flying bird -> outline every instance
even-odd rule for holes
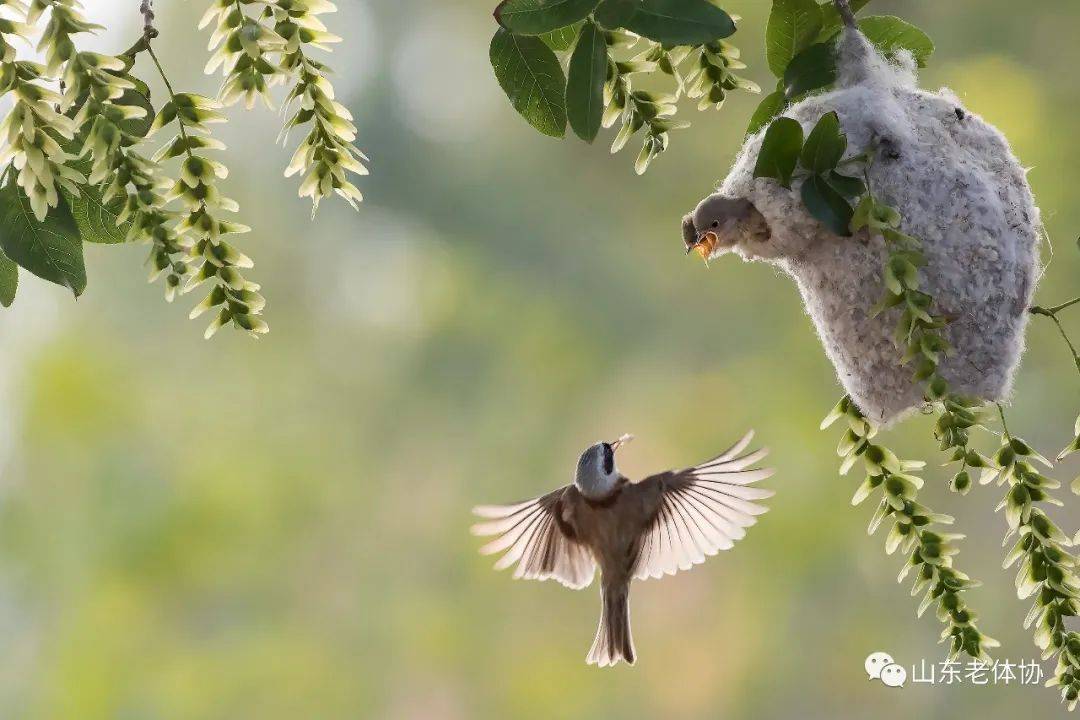
[[[767,508],[755,502],[772,496],[772,492],[751,485],[773,475],[772,469],[754,467],[768,454],[767,448],[743,454],[753,438],[752,430],[722,454],[693,467],[659,473],[635,482],[622,475],[615,464],[615,452],[633,437],[625,435],[613,442],[600,442],[586,449],[578,461],[573,483],[540,497],[511,505],[475,507],[473,513],[486,520],[471,527],[475,536],[498,536],[480,549],[483,554],[504,553],[494,566],[501,570],[517,564],[513,577],[540,580],[553,579],[574,590],[589,586],[599,565],[602,603],[600,623],[586,662],[609,667],[623,660],[632,665],[636,657],[629,621],[629,586],[633,579],[657,578],[687,569],[721,550],[729,549]]]

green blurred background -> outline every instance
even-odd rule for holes
[[[282,171],[290,152],[274,147],[277,114],[236,110],[222,132],[232,173],[225,185],[254,229],[241,246],[258,261],[251,277],[264,284],[272,333],[259,343],[227,330],[208,343],[186,315],[190,298],[168,306],[144,279],[144,247],[88,247],[89,290],[76,304],[61,289],[28,281],[0,330],[0,717],[73,719],[400,718],[936,718],[1064,715],[1053,691],[1033,687],[912,686],[896,691],[868,681],[861,667],[868,652],[886,649],[904,664],[942,659],[935,620],[914,618],[915,603],[895,581],[899,563],[864,533],[870,509],[847,503],[859,478],[837,476],[836,432],[818,432],[818,421],[841,393],[791,282],[769,267],[726,260],[707,270],[682,254],[679,220],[726,172],[756,99],[737,94],[720,113],[697,114],[643,179],[633,176],[632,153],[543,138],[522,122],[505,101],[486,63],[493,0],[340,0],[330,28],[347,38],[330,59],[372,162],[361,212],[328,202],[314,222]],[[580,449],[597,439],[636,433],[620,464],[632,476],[704,458],[750,427],[774,450],[773,509],[737,548],[688,573],[635,585],[633,618],[640,663],[603,672],[583,664],[600,609],[595,586],[577,594],[552,583],[524,583],[493,572],[467,531],[473,503],[518,500],[566,483]],[[900,14],[928,29],[939,45],[922,84],[950,87],[1009,136],[1034,185],[1055,250],[1038,297],[1049,304],[1077,294],[1080,67],[1080,3],[1058,0],[877,1],[873,10]],[[967,533],[960,565],[986,582],[969,599],[1012,661],[1036,656],[1009,574],[999,570],[1004,519],[992,513],[1001,491],[979,487],[964,499],[947,493],[944,472],[932,469],[925,495],[930,505],[955,514]],[[1049,322],[1033,324],[1011,424],[1048,453],[1064,445],[1079,406],[1078,378]],[[218,81],[201,75],[208,34],[194,34],[203,3],[159,2],[159,47],[176,85],[213,94]],[[751,79],[769,85],[762,49],[768,1],[730,0]],[[97,45],[116,52],[138,32],[135,0],[88,3],[90,14],[112,26]],[[937,461],[928,421],[918,417],[889,436],[904,453]],[[1076,499],[1056,516],[1070,529],[1080,520]],[[1066,483],[1080,471],[1076,462],[1057,471]]]

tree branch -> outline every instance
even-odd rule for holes
[[[139,10],[144,20],[143,36],[147,40],[157,37],[158,33],[153,24],[155,18],[155,14],[153,8],[153,0],[141,0]]]
[[[1047,317],[1054,323],[1063,339],[1067,345],[1071,353],[1078,372],[1080,372],[1080,354],[1067,333],[1057,316],[1058,313],[1074,305],[1080,303],[1080,296],[1064,303],[1048,308],[1040,306],[1032,306],[1029,310],[1030,313]]]
[[[1080,302],[1080,296],[1069,301],[1049,308],[1045,308],[1041,306],[1032,306],[1030,309],[1031,314],[1053,316],[1059,312]]]
[[[130,70],[136,55],[147,50],[149,46],[150,41],[158,36],[158,32],[153,23],[155,16],[153,9],[153,0],[141,0],[139,8],[139,11],[143,18],[144,24],[142,33],[138,40],[130,47],[118,56],[124,58],[131,58],[125,71]]]
[[[854,13],[851,8],[848,0],[834,0],[837,11],[845,26],[851,29],[857,29],[857,24]]]

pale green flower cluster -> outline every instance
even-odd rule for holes
[[[47,71],[50,77],[55,77],[65,63],[69,62],[77,53],[72,35],[99,30],[102,26],[89,22],[82,14],[81,3],[76,0],[31,0],[26,21],[31,24],[35,23],[47,9],[51,9],[48,22],[38,43],[38,50],[45,53]]]
[[[611,152],[616,153],[623,149],[634,134],[644,127],[645,137],[635,163],[635,172],[640,175],[645,172],[652,161],[668,147],[671,130],[687,128],[690,123],[674,120],[683,78],[677,72],[678,63],[687,57],[680,48],[674,49],[675,56],[665,53],[659,45],[651,44],[645,52],[627,60],[618,60],[615,55],[618,49],[635,45],[639,39],[635,34],[618,31],[604,32],[608,50],[608,74],[604,89],[603,99],[605,106],[602,122],[603,127],[608,128],[621,120],[621,126],[612,143]],[[633,89],[631,75],[653,72],[661,62],[677,80],[680,87],[675,93],[654,93]]]
[[[11,96],[13,107],[0,125],[0,164],[12,163],[16,181],[26,195],[35,216],[40,220],[44,219],[49,209],[59,204],[61,188],[78,196],[78,186],[86,179],[68,164],[74,159],[60,144],[74,139],[76,128],[74,121],[57,111],[62,97],[46,85],[53,75],[46,67],[36,63],[17,60],[13,40],[26,38],[32,22],[40,15],[39,0],[35,0],[33,9],[19,0],[1,0],[0,8],[0,94]]]
[[[748,67],[740,61],[740,52],[738,48],[722,40],[718,40],[700,47],[697,62],[697,68],[687,77],[688,97],[699,100],[697,109],[704,110],[711,108],[720,109],[726,100],[727,94],[734,90],[742,90],[755,94],[761,93],[760,87],[751,81],[736,75],[733,71]]]
[[[168,178],[159,161],[177,156],[194,147],[214,149],[222,146],[212,139],[194,136],[195,143],[178,136],[151,160],[131,148],[145,136],[152,125],[146,119],[149,103],[145,86],[126,75],[130,63],[116,57],[77,51],[71,36],[98,29],[82,17],[78,3],[71,0],[34,0],[29,16],[35,17],[48,6],[52,9],[39,49],[45,51],[49,73],[59,72],[65,90],[59,109],[72,118],[82,143],[79,158],[89,158],[89,185],[96,186],[108,180],[102,196],[105,203],[121,197],[124,203],[118,215],[118,224],[131,221],[126,239],[149,242],[152,246],[149,258],[151,282],[166,273],[166,299],[172,302],[185,277],[193,276],[203,250],[198,246],[203,234],[190,228],[191,218],[167,209],[171,190],[178,197],[184,185]],[[265,322],[240,320],[236,323],[245,329],[265,331]],[[234,251],[217,254],[242,258],[237,261],[250,267],[252,261]],[[238,309],[235,314],[245,316],[248,309]],[[193,132],[202,126],[195,122]]]
[[[1039,472],[1036,463],[1050,469],[1053,465],[1021,438],[1011,436],[1007,428],[1003,428],[1002,443],[994,457],[992,465],[984,470],[980,482],[986,484],[996,479],[999,485],[1008,485],[1008,491],[996,509],[1004,511],[1009,528],[1004,541],[1017,537],[1003,564],[1006,569],[1018,563],[1015,581],[1018,598],[1032,598],[1033,602],[1024,622],[1024,628],[1034,628],[1034,640],[1044,659],[1057,658],[1054,676],[1045,684],[1059,687],[1062,701],[1073,711],[1080,699],[1080,634],[1066,627],[1068,619],[1080,615],[1080,578],[1076,570],[1079,560],[1071,549],[1075,543],[1035,502],[1060,506],[1064,504],[1051,494],[1061,483]]]
[[[917,500],[917,496],[924,483],[917,473],[926,465],[920,461],[903,461],[876,439],[878,428],[869,421],[849,397],[844,397],[821,423],[823,429],[838,421],[847,426],[836,452],[842,458],[841,473],[845,473],[861,461],[866,475],[852,498],[852,504],[858,504],[880,491],[880,499],[867,531],[873,533],[888,520],[893,521],[886,539],[886,552],[891,554],[899,550],[906,555],[906,562],[898,577],[900,582],[910,575],[915,576],[911,595],[924,594],[916,613],[921,617],[930,607],[936,607],[936,617],[944,625],[940,641],[948,642],[950,659],[964,653],[975,659],[989,660],[989,649],[999,646],[998,641],[982,632],[977,626],[977,615],[967,604],[963,593],[981,584],[954,566],[954,558],[959,551],[958,542],[964,535],[933,530],[932,525],[952,525],[953,517],[935,512]]]
[[[218,97],[227,106],[244,99],[246,108],[251,109],[260,97],[268,108],[273,106],[268,88],[283,79],[275,57],[284,49],[284,39],[257,20],[244,13],[241,4],[233,0],[215,0],[200,21],[200,29],[215,21],[215,27],[209,44],[213,51],[204,71],[210,75],[220,68],[226,77]]]
[[[1080,539],[1069,538],[1038,504],[1063,505],[1052,493],[1062,484],[1037,470],[1036,463],[1052,469],[1053,465],[1021,438],[1010,435],[1001,406],[997,405],[1002,424],[1001,446],[991,459],[969,448],[969,429],[983,426],[978,415],[986,403],[980,399],[957,396],[939,372],[939,360],[951,350],[939,331],[947,322],[933,313],[934,298],[920,290],[919,268],[926,264],[918,240],[899,231],[902,219],[897,210],[878,201],[868,192],[856,209],[851,225],[853,231],[864,227],[885,239],[889,254],[882,275],[887,290],[875,311],[901,306],[895,338],[905,350],[903,361],[914,365],[914,378],[927,384],[925,398],[939,416],[934,430],[943,450],[952,450],[950,461],[962,464],[949,486],[965,494],[973,484],[967,468],[980,469],[980,485],[995,481],[1009,488],[996,509],[1004,511],[1009,528],[1004,541],[1017,537],[1002,566],[1007,569],[1019,563],[1015,581],[1018,597],[1034,599],[1023,626],[1032,629],[1043,659],[1057,658],[1054,676],[1045,684],[1060,687],[1061,698],[1071,712],[1080,701],[1080,634],[1066,627],[1066,619],[1080,615],[1080,578],[1075,571],[1080,561],[1071,549]],[[963,575],[960,584],[947,578],[932,590],[939,598],[939,617],[950,622],[953,654],[961,649],[976,658],[985,658],[985,648],[996,645],[973,626],[975,617],[954,594],[972,585]],[[888,472],[869,477],[855,497],[860,500],[881,483],[888,497],[892,481],[897,489],[906,487],[888,467],[891,454],[883,449],[877,462]],[[916,549],[909,564],[922,564],[922,578],[936,579],[941,569],[928,570],[934,559],[952,554],[944,549],[929,554],[924,546]],[[875,450],[853,425],[841,447],[849,453],[862,442],[864,458]],[[861,414],[846,397],[829,418],[849,417],[861,423]],[[1059,460],[1080,448],[1080,417],[1075,426],[1076,439],[1059,454]],[[901,501],[881,506],[887,513],[906,508],[908,499],[901,491]],[[914,525],[899,536],[924,533]],[[1042,313],[1054,318],[1054,311],[1042,309]],[[1075,349],[1064,336],[1076,359]]]
[[[80,157],[90,158],[89,182],[93,187],[108,181],[102,195],[105,203],[121,198],[124,203],[117,217],[118,224],[132,221],[125,240],[148,242],[152,246],[148,262],[151,267],[150,280],[154,281],[168,269],[165,292],[166,300],[172,301],[187,270],[183,257],[184,248],[172,227],[176,220],[176,214],[166,209],[167,199],[162,193],[173,185],[159,163],[136,152],[133,148],[146,134],[149,125],[146,108],[134,103],[138,97],[148,104],[145,96],[134,80],[124,75],[128,64],[119,58],[81,52],[73,56],[65,69],[65,105],[76,108],[75,118],[82,140]]]
[[[100,203],[116,213],[118,226],[128,226],[126,240],[150,242],[151,281],[165,274],[167,299],[213,279],[213,287],[191,313],[194,318],[215,307],[218,312],[207,330],[207,338],[228,322],[256,336],[267,332],[259,286],[245,279],[240,270],[252,267],[252,261],[223,238],[250,230],[219,215],[237,210],[237,203],[221,195],[216,182],[228,174],[224,165],[206,156],[207,151],[224,149],[224,145],[210,137],[207,125],[223,121],[219,101],[192,94],[175,93],[165,78],[170,99],[153,118],[147,85],[129,74],[137,52],[147,51],[160,71],[161,67],[149,44],[155,32],[149,23],[144,38],[126,54],[118,57],[78,50],[74,36],[101,28],[85,19],[80,0],[0,0],[0,94],[10,95],[14,106],[0,126],[0,162],[6,163],[40,222],[61,202],[61,190],[77,197],[81,191],[100,197]],[[245,98],[249,106],[274,83],[286,79],[294,70],[281,68],[285,58],[302,51],[264,23],[246,17],[239,2],[217,2],[207,18],[219,20],[209,70],[222,65],[227,75],[221,96],[229,103]],[[314,46],[333,40],[303,15],[327,11],[323,4],[304,5],[278,18],[269,7],[265,17],[276,18],[283,27],[315,28],[316,34],[290,33]],[[33,35],[33,25],[46,17],[37,48],[45,58],[44,65],[18,60],[13,42]],[[136,145],[151,134],[175,122],[178,132],[152,158],[135,151]],[[179,160],[179,179],[171,179],[161,163]],[[355,169],[348,159],[334,164],[335,168]],[[183,209],[168,209],[177,200]]]
[[[287,79],[293,85],[285,100],[286,119],[281,138],[284,142],[291,128],[311,126],[285,170],[285,176],[300,175],[300,197],[311,197],[314,210],[325,196],[337,194],[355,208],[362,199],[362,193],[349,179],[349,173],[366,176],[365,156],[354,144],[357,132],[351,112],[335,99],[334,88],[328,79],[329,67],[307,55],[311,48],[328,51],[340,38],[328,32],[318,15],[335,11],[337,7],[325,0],[215,0],[201,21],[200,27],[216,23],[210,44],[214,51],[206,69],[210,73],[222,68],[225,78],[219,94],[222,102],[229,106],[243,98],[250,108],[259,97],[270,107],[270,87]],[[257,18],[244,12],[244,4],[262,4],[262,10]]]
[[[362,199],[361,191],[348,180],[347,173],[367,176],[368,170],[363,164],[368,158],[354,145],[356,130],[351,113],[334,98],[334,90],[327,77],[328,67],[305,54],[305,45],[325,49],[322,43],[336,42],[340,39],[327,33],[315,13],[332,11],[333,5],[322,0],[280,0],[273,8],[279,34],[286,38],[287,46],[282,63],[283,69],[292,74],[294,85],[286,100],[286,108],[296,108],[284,124],[282,139],[286,138],[290,129],[310,124],[311,128],[294,153],[285,175],[299,174],[302,178],[299,195],[312,198],[313,208],[317,208],[320,199],[334,192],[355,208]]]
[[[124,204],[117,218],[118,223],[131,222],[125,241],[148,241],[152,247],[147,261],[151,268],[149,278],[152,283],[167,271],[165,293],[166,300],[171,302],[177,294],[181,281],[190,271],[186,259],[190,243],[179,237],[174,228],[178,214],[166,208],[167,199],[163,193],[173,187],[173,181],[165,173],[158,162],[129,150],[119,156],[112,180],[105,189],[103,197],[106,202],[118,197],[125,197]]]
[[[223,144],[209,137],[208,124],[225,121],[217,100],[190,93],[176,93],[159,111],[151,128],[151,133],[176,122],[179,134],[165,145],[155,159],[182,158],[180,174],[165,201],[179,200],[185,206],[175,230],[183,245],[191,244],[187,261],[192,270],[185,287],[185,292],[209,280],[214,280],[213,288],[190,314],[194,318],[215,307],[219,307],[218,313],[207,328],[205,335],[208,339],[223,325],[230,322],[254,335],[266,333],[269,327],[260,317],[266,301],[258,292],[259,285],[246,280],[240,271],[254,266],[252,261],[223,238],[228,235],[248,232],[250,227],[218,217],[221,212],[235,212],[239,207],[235,201],[220,194],[216,181],[227,176],[227,169],[223,164],[204,155],[202,151],[223,149]]]
[[[644,173],[655,158],[668,148],[671,131],[688,127],[690,123],[674,119],[681,96],[699,100],[698,109],[721,108],[728,92],[738,89],[759,94],[760,87],[734,74],[733,70],[747,67],[739,59],[739,48],[721,40],[697,46],[666,46],[656,42],[647,41],[644,49],[626,61],[616,58],[619,48],[633,48],[642,40],[636,34],[622,31],[607,31],[605,37],[608,47],[608,75],[604,90],[605,111],[602,124],[606,129],[621,120],[622,124],[611,148],[612,154],[620,151],[639,130],[645,130],[642,146],[635,163],[635,170],[639,175]],[[658,70],[676,81],[675,91],[671,93],[646,92],[632,87],[631,75],[652,73]],[[694,68],[685,77],[680,66],[693,57]]]

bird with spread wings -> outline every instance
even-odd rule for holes
[[[614,452],[631,438],[626,435],[611,443],[597,443],[586,450],[579,460],[573,483],[535,499],[509,505],[475,507],[474,513],[485,520],[472,527],[474,535],[497,536],[480,550],[485,554],[503,553],[495,569],[515,568],[514,577],[541,580],[553,579],[574,590],[590,585],[598,565],[601,572],[602,613],[597,633],[586,662],[607,667],[623,660],[633,665],[636,657],[629,623],[629,586],[633,579],[657,578],[687,569],[721,550],[730,549],[768,508],[756,502],[774,494],[753,484],[774,474],[772,469],[755,467],[769,453],[766,448],[744,454],[753,437],[752,430],[722,454],[691,468],[659,473],[634,483],[617,471]]]

